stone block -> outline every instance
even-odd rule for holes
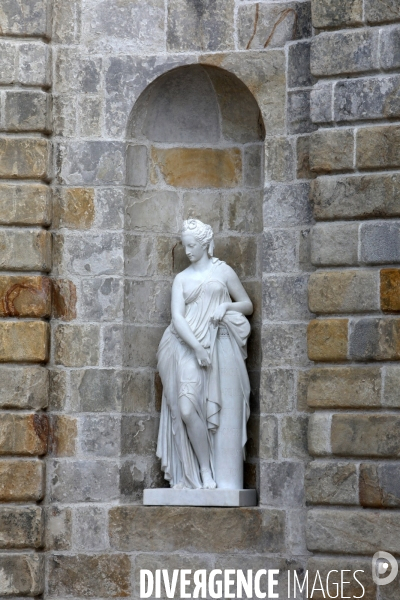
[[[127,176],[127,185],[135,187],[142,187],[146,186],[148,179],[148,164],[147,147],[143,145],[133,145],[129,144],[127,147],[126,166]]]
[[[308,444],[309,453],[311,456],[322,457],[331,455],[331,415],[320,411],[312,414],[309,419]]]
[[[211,225],[215,234],[223,229],[223,220],[224,216],[223,212],[224,198],[220,192],[205,192],[191,191],[184,193],[183,200],[183,215],[185,219],[190,218],[196,218]],[[232,194],[233,198],[232,202],[238,202],[244,213],[247,207],[247,201],[251,199],[246,195],[243,199],[243,209],[240,202],[242,198],[242,192],[236,194]],[[242,219],[245,215],[241,214]],[[229,194],[229,199],[232,197]]]
[[[310,112],[310,91],[305,90],[303,91],[293,91],[288,93],[287,108],[288,132],[290,134],[296,134],[309,133],[316,130],[317,126],[311,121]]]
[[[303,463],[287,461],[282,461],[278,462],[261,462],[261,471],[260,502],[269,506],[290,507],[299,507],[303,505],[304,501],[304,468]]]
[[[71,403],[74,410],[78,412],[118,412],[121,410],[122,396],[122,373],[111,369],[88,369],[84,370],[74,371],[71,375]]]
[[[47,369],[49,377],[49,400],[48,404],[50,409],[53,411],[63,411],[65,407],[67,392],[67,376],[66,371],[62,370],[52,369]]]
[[[320,177],[311,184],[311,200],[313,207],[314,217],[318,220],[361,218],[371,217],[375,218],[400,216],[400,196],[399,191],[400,179],[398,173],[386,173],[386,174],[326,177]]]
[[[124,266],[123,253],[123,237],[122,233],[97,232],[84,235],[69,233],[65,232],[62,253],[58,270],[62,274],[67,274],[69,278],[74,274],[82,276],[110,275],[115,276],[122,275]]]
[[[131,589],[130,578],[131,562],[129,556],[121,554],[117,555],[101,554],[92,556],[84,554],[78,555],[65,555],[59,554],[48,557],[48,581],[49,593],[55,596],[67,596],[72,594],[76,597],[100,597],[104,598],[129,597]]]
[[[169,282],[137,281],[132,281],[126,280],[125,283],[124,317],[126,322],[139,323],[162,323],[169,324],[171,317],[171,286]]]
[[[122,319],[124,307],[124,297],[123,280],[119,278],[101,278],[83,279],[81,282],[81,288],[80,299],[82,308],[80,312],[82,320],[102,322],[103,321],[113,321]]]
[[[55,330],[55,364],[71,367],[94,366],[98,364],[99,358],[99,327],[96,325],[58,325]]]
[[[153,147],[151,153],[153,165],[157,166],[161,173],[166,184],[174,187],[191,188],[228,188],[237,187],[242,181],[242,157],[239,148],[216,149],[208,148],[177,148],[163,149]]]
[[[357,150],[356,159],[358,168],[363,169],[388,168],[395,168],[400,166],[400,153],[399,149],[400,137],[400,127],[396,126],[378,126],[358,129],[356,138],[357,142]]]
[[[104,367],[121,367],[123,363],[124,328],[121,323],[116,325],[104,326],[102,333],[102,337],[101,341],[102,345],[102,363]]]
[[[292,272],[297,270],[298,266],[298,232],[295,230],[285,229],[272,230],[264,232],[262,246],[263,254],[262,267],[263,273],[286,272]]]
[[[358,505],[358,478],[357,467],[354,463],[337,462],[313,461],[307,466],[305,478],[305,490],[307,502],[311,504],[344,505]]]
[[[42,461],[36,460],[26,460],[4,459],[0,461],[0,501],[5,502],[30,502],[39,501],[43,498],[44,492],[44,465]]]
[[[396,92],[400,82],[400,78],[397,74],[389,77],[378,76],[367,78],[349,79],[337,82],[335,86],[334,99],[334,117],[336,121],[354,121],[378,119],[395,118],[400,116],[400,102]]]
[[[278,422],[276,416],[263,416],[259,417],[254,417],[254,421],[259,421],[259,448],[255,456],[265,460],[278,458]],[[253,445],[257,447],[257,440],[253,440]]]
[[[310,116],[313,123],[329,123],[334,120],[332,107],[334,88],[332,83],[330,82],[319,81],[314,87],[310,95]]]
[[[121,496],[125,502],[143,503],[143,493],[146,488],[150,486],[164,487],[164,485],[168,483],[163,478],[162,474],[158,479],[160,483],[158,484],[151,480],[147,481],[151,477],[148,465],[148,459],[145,457],[138,456],[133,459],[126,460],[121,463],[120,472],[120,479],[119,483]]]
[[[95,188],[95,217],[94,226],[103,229],[108,229],[119,230],[123,229],[124,217],[124,208],[125,196],[124,189],[115,186],[111,188]]]
[[[261,188],[263,184],[263,147],[260,145],[252,145],[244,147],[243,156],[243,182],[245,187],[250,188]]]
[[[350,335],[350,356],[355,360],[400,360],[400,320],[395,318],[381,319],[366,318],[359,320],[352,324]]]
[[[18,71],[17,78],[19,83],[26,86],[35,86],[49,88],[51,77],[51,50],[50,45],[40,42],[27,42],[19,45],[19,52]]]
[[[123,357],[123,363],[125,367],[132,368],[149,367],[156,368],[156,357],[157,349],[165,328],[152,326],[133,326],[127,325],[124,329],[124,339],[125,343]]]
[[[353,74],[363,72],[371,71],[379,69],[378,52],[379,32],[368,28],[348,32],[344,31],[331,33],[323,33],[314,38],[311,45],[311,71],[314,76],[319,77],[324,77],[342,74]]]
[[[76,95],[70,95],[66,94],[59,95],[53,94],[52,110],[53,118],[53,135],[58,137],[65,138],[76,137],[78,125],[77,122],[77,104],[78,100]]]
[[[71,503],[88,502],[109,502],[118,499],[118,465],[110,461],[100,460],[92,461],[79,459],[81,460],[52,460],[49,464],[49,478],[50,486],[49,497],[51,502]]]
[[[315,28],[319,29],[360,25],[363,19],[363,4],[362,0],[312,0],[311,4],[312,10],[312,23]]]
[[[360,465],[360,504],[365,507],[374,508],[398,508],[400,505],[399,468],[398,464],[382,463],[365,463]]]
[[[78,432],[78,424],[76,419],[67,415],[51,415],[49,425],[49,454],[57,457],[74,456],[76,452],[76,443]]]
[[[80,37],[80,33],[75,26],[75,22],[80,22],[81,14],[81,5],[79,0],[71,0],[70,2],[66,3],[61,0],[54,0],[53,7],[52,39],[55,44],[71,44],[75,42],[79,42]]]
[[[94,192],[94,188],[78,188],[61,188],[58,195],[58,204],[55,208],[55,213],[53,221],[53,225],[60,228],[65,227],[71,229],[88,229],[92,227],[95,216]]]
[[[306,135],[307,136],[298,136],[296,142],[296,175],[298,179],[314,179],[317,175],[311,171],[310,164],[310,136]]]
[[[155,454],[156,450],[159,425],[159,421],[158,417],[144,416],[138,417],[131,415],[123,415],[121,422],[121,455],[150,455]]]
[[[360,256],[362,261],[368,264],[383,264],[399,262],[400,258],[400,222],[386,221],[388,222],[382,222],[366,223],[362,225],[360,229],[361,247]]]
[[[361,594],[364,600],[376,600],[377,588],[372,578],[372,569],[371,561],[367,559],[360,559],[349,557],[335,557],[326,558],[322,557],[313,557],[308,560],[307,569],[309,572],[309,578],[310,594],[312,584],[316,581],[316,589],[312,593],[314,600],[323,600],[324,594],[334,597],[334,595],[345,594],[350,598],[355,598]],[[317,576],[318,571],[324,586],[324,592],[319,587],[319,581]]]
[[[84,454],[92,457],[97,456],[111,457],[119,455],[121,444],[121,425],[119,417],[109,415],[105,416],[101,415],[86,415],[81,422],[81,440],[80,442],[81,450]]]
[[[51,234],[47,231],[39,229],[21,229],[3,228],[0,232],[0,268],[3,270],[32,271],[50,271],[51,267]]]
[[[126,218],[125,227],[130,231],[156,232],[163,233],[178,233],[180,224],[179,205],[178,196],[176,192],[160,190],[144,191],[137,191],[129,190],[126,194]]]
[[[398,24],[397,26],[389,27],[381,30],[380,48],[381,65],[383,69],[388,70],[395,69],[400,67],[400,53],[399,49],[400,37],[400,28]]]
[[[311,42],[298,42],[300,43],[290,45],[288,49],[289,52],[288,57],[288,88],[309,87],[316,83],[316,79],[312,75],[310,69],[310,52]]]
[[[383,395],[382,402],[385,407],[392,408],[396,408],[400,405],[400,401],[398,392],[400,383],[400,367],[392,365],[385,368],[384,381],[384,391]]]
[[[331,439],[332,449],[332,453],[339,456],[351,456],[374,457],[397,458],[400,454],[400,444],[398,432],[400,427],[400,418],[394,415],[382,414],[333,414],[332,419]]]
[[[308,417],[303,415],[296,415],[294,416],[283,416],[281,423],[281,433],[282,457],[288,459],[303,459],[308,458],[308,442],[307,438],[308,432]]]
[[[400,8],[396,0],[365,0],[365,17],[368,22],[373,24],[378,23],[385,22],[398,21],[400,18]]]
[[[172,552],[176,550],[192,552],[230,554],[245,553],[249,554],[282,551],[284,547],[284,512],[276,509],[240,508],[164,507],[135,506],[120,506],[109,509],[109,531],[111,547],[116,550],[123,551],[156,552]],[[219,531],[219,536],[210,536],[210,531]],[[192,536],[195,529],[196,535]]]
[[[64,321],[70,321],[76,319],[76,312],[77,294],[75,284],[71,281],[63,279],[52,279],[52,317]]]
[[[263,367],[283,366],[304,366],[308,365],[307,355],[306,332],[306,325],[296,323],[294,324],[272,324],[264,325],[262,331],[262,340],[263,362]]]
[[[217,238],[215,241],[215,250],[214,254],[234,268],[239,278],[248,277],[255,277],[257,274],[257,241],[254,236],[248,237],[240,236],[242,237],[230,236],[231,237]]]
[[[400,269],[382,269],[380,272],[380,301],[381,309],[385,312],[400,312]]]
[[[96,141],[88,141],[86,142],[72,142],[68,144],[59,144],[57,149],[59,160],[58,159],[59,170],[56,174],[58,183],[77,186],[84,185],[117,185],[123,183],[124,179],[124,151],[122,143],[118,142]]]
[[[78,102],[78,113],[79,131],[81,136],[86,138],[89,137],[102,137],[103,106],[101,96],[84,94],[79,97]]]
[[[51,223],[51,213],[50,188],[41,184],[26,184],[20,185],[4,183],[0,185],[0,225],[28,225],[49,226]]]
[[[346,129],[337,129],[331,130],[323,129],[313,133],[310,137],[310,167],[313,172],[318,173],[331,173],[337,171],[349,171],[353,170],[354,162],[354,131]]]
[[[314,408],[380,408],[381,404],[381,393],[382,389],[381,372],[379,367],[327,367],[313,369],[309,372],[309,376],[307,392],[307,402],[309,407]]]
[[[335,223],[317,224],[313,227],[311,241],[311,258],[312,264],[319,267],[326,266],[350,266],[358,264],[358,231],[359,227],[358,223],[345,223]]]
[[[19,317],[32,318],[49,317],[51,314],[51,283],[49,279],[44,277],[12,276],[0,276],[0,317]]]
[[[82,56],[81,51],[74,48],[63,47],[58,49],[57,55],[55,58],[55,76],[53,84],[53,88],[54,92],[63,94],[76,92],[81,93],[96,93],[100,91],[100,83],[101,61],[99,57]]]
[[[169,253],[168,245],[172,242],[171,238],[157,238],[157,240],[140,235],[136,235],[126,234],[124,251],[125,257],[124,265],[125,271],[125,275],[134,277],[139,276],[152,275],[154,271],[154,262],[152,254],[154,246],[156,246],[156,253],[162,254],[160,259],[169,275],[168,263]],[[170,246],[176,245],[177,239]]]
[[[318,362],[338,362],[347,360],[348,348],[348,319],[326,319],[322,320],[312,320],[309,324],[307,333],[308,341],[308,355],[311,360]]]
[[[294,177],[294,148],[291,140],[285,137],[267,138],[265,144],[265,159],[266,181],[293,181]]]
[[[227,197],[227,214],[226,229],[239,233],[257,234],[262,231],[262,190],[253,190],[251,191],[244,191],[234,192]]]
[[[50,96],[44,92],[14,92],[10,91],[5,93],[4,106],[4,116],[5,130],[12,132],[41,132],[48,133],[50,130]]]
[[[273,4],[245,5],[239,6],[238,21],[238,30],[239,48],[243,50],[284,47],[286,43],[298,39],[311,36],[310,3],[291,3],[277,3]]]
[[[0,79],[1,83],[6,85],[11,84],[15,82],[17,78],[16,73],[16,64],[18,53],[18,46],[10,41],[0,41],[0,50],[2,57],[2,64],[0,68]]]
[[[49,176],[49,144],[47,140],[39,138],[3,138],[0,138],[0,178],[17,179],[41,179],[46,180]]]
[[[38,507],[28,507],[20,508],[15,506],[11,508],[7,507],[0,508],[0,526],[1,536],[0,545],[2,549],[42,548],[43,542],[44,526],[42,508]]]
[[[41,321],[34,322],[28,321],[2,321],[0,324],[0,362],[47,362],[49,354],[49,327],[48,323]]]
[[[325,314],[358,313],[376,311],[380,309],[379,292],[379,277],[377,271],[361,270],[355,271],[347,270],[345,271],[336,271],[320,272],[311,274],[308,287],[309,307],[311,312]]]
[[[291,412],[294,406],[295,394],[295,384],[294,371],[287,369],[270,369],[261,371],[260,398],[260,413],[280,413]]]
[[[271,275],[263,278],[263,318],[270,321],[286,321],[305,320],[311,317],[307,304],[308,275],[298,274],[300,275]]]
[[[2,597],[17,596],[21,597],[26,596],[33,597],[41,595],[44,590],[44,556],[40,554],[2,554],[0,558],[0,568],[3,575],[0,585],[0,593]]]
[[[15,413],[2,413],[0,416],[0,454],[7,455],[41,456],[46,454],[47,450],[49,429],[47,416],[43,414],[36,414],[22,415]]]
[[[106,509],[98,506],[77,507],[74,512],[73,529],[73,548],[80,551],[84,550],[92,552],[104,550],[108,547],[107,532],[107,518]]]
[[[3,366],[0,370],[0,407],[3,409],[9,409],[38,410],[46,408],[48,403],[49,383],[48,371],[44,368],[31,366],[19,367],[13,367]]]
[[[0,29],[3,35],[34,36],[42,36],[47,37],[48,33],[48,29],[47,4],[45,0],[27,2],[19,0],[10,0],[4,3],[0,19]]]
[[[68,507],[51,506],[46,509],[45,546],[47,550],[68,550],[71,548],[72,526],[72,510]]]
[[[265,189],[264,204],[264,223],[268,223],[269,227],[274,228],[283,228],[301,225],[307,225],[311,223],[312,219],[312,213],[309,201],[309,183],[297,183],[284,185],[274,184],[267,184]]]
[[[313,509],[308,514],[307,540],[308,539],[308,550],[334,554],[332,553],[363,555],[371,556],[382,547],[387,551],[395,554],[399,553],[400,526],[398,513],[389,511],[376,511],[356,510],[350,511],[323,509]]]
[[[205,51],[222,51],[234,48],[234,0],[218,0],[210,4],[200,3],[189,4],[184,0],[172,0],[168,8],[167,50],[177,52],[198,50]]]

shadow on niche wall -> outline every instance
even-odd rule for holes
[[[261,257],[263,166],[265,129],[258,104],[249,90],[236,76],[219,68],[198,64],[175,69],[161,76],[144,91],[136,103],[130,116],[127,134],[125,213],[125,287],[123,367],[126,371],[121,440],[122,469],[121,494],[124,501],[141,503],[143,487],[160,487],[167,485],[155,455],[161,399],[161,383],[156,370],[156,353],[159,341],[170,320],[170,291],[174,276],[189,265],[178,237],[182,222],[186,218],[198,218],[212,226],[215,234],[215,256],[231,265],[240,277],[254,304],[255,310],[251,320],[252,332],[249,342],[248,368],[252,387],[252,415],[248,427],[247,461],[245,471],[245,486],[258,488],[258,400],[261,355],[260,340],[261,318]]]

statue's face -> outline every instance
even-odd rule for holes
[[[202,258],[207,251],[207,249],[202,246],[191,233],[182,233],[182,244],[185,248],[185,252],[190,262],[196,262]]]

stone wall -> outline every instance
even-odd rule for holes
[[[318,80],[311,94],[311,117],[319,129],[310,136],[310,170],[319,176],[312,183],[311,200],[316,223],[312,232],[312,261],[317,269],[309,281],[309,306],[318,318],[310,322],[308,333],[308,350],[310,358],[318,363],[308,374],[307,402],[314,410],[309,427],[309,452],[315,459],[307,468],[305,484],[307,502],[316,507],[310,510],[308,524],[308,549],[321,555],[311,561],[315,568],[328,562],[332,569],[346,561],[349,569],[364,562],[362,557],[382,549],[399,554],[393,536],[397,537],[398,513],[372,509],[399,508],[398,459],[399,432],[397,425],[400,402],[398,387],[400,379],[398,335],[399,327],[399,253],[398,240],[400,205],[399,200],[397,142],[399,111],[398,90],[399,70],[400,10],[397,2],[372,1],[341,2],[326,0],[314,0],[312,4],[313,24],[318,34],[311,44],[311,72]],[[380,599],[398,596],[398,581],[380,590]],[[365,597],[376,599],[376,590],[372,586]],[[350,555],[346,559],[323,555]]]

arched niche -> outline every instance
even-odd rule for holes
[[[127,132],[125,204],[125,287],[123,361],[126,382],[122,423],[122,470],[121,489],[122,497],[130,501],[139,501],[142,487],[155,487],[165,484],[155,454],[161,396],[161,386],[156,370],[156,352],[161,335],[170,321],[170,290],[174,275],[189,264],[180,243],[179,233],[183,219],[194,217],[212,225],[215,233],[215,255],[232,266],[240,277],[254,303],[255,312],[251,319],[252,333],[249,343],[248,367],[253,389],[252,409],[254,416],[249,426],[248,461],[246,468],[248,486],[257,485],[258,437],[258,391],[260,375],[261,281],[261,234],[263,229],[262,208],[264,138],[265,132],[259,106],[248,88],[234,75],[218,67],[196,64],[175,69],[159,77],[141,94],[130,115]]]

